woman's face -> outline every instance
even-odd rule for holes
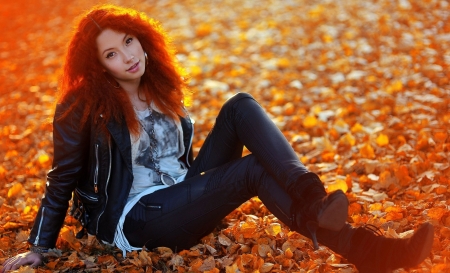
[[[110,29],[104,29],[97,38],[96,41],[98,49],[98,55],[100,62],[106,71],[116,79],[118,83],[122,85],[128,83],[139,83],[141,77],[145,71],[145,58],[143,49],[139,41],[135,36],[125,33],[117,32]]]

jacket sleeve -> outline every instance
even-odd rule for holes
[[[29,243],[40,246],[52,248],[54,247],[67,212],[69,200],[84,168],[82,163],[86,164],[89,151],[88,147],[89,137],[89,121],[80,130],[80,122],[83,110],[80,104],[72,110],[67,116],[62,119],[60,117],[62,113],[70,104],[67,102],[62,104],[57,105],[53,122],[53,135],[54,155],[52,168],[47,175],[47,181],[44,195],[28,240]]]

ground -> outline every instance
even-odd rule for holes
[[[276,1],[190,0],[132,1],[116,0],[110,2],[136,8],[157,19],[172,37],[179,61],[189,73],[193,100],[188,110],[196,121],[194,147],[196,153],[213,123],[221,104],[236,92],[250,92],[263,106],[297,152],[300,160],[311,170],[319,174],[328,191],[344,189],[350,201],[349,221],[352,225],[375,224],[389,237],[407,237],[420,223],[430,222],[436,227],[432,255],[410,272],[450,272],[450,214],[448,209],[450,162],[450,25],[450,5],[448,1],[422,0],[315,1],[297,0]],[[51,122],[64,52],[74,18],[82,11],[101,1],[3,0],[0,6],[0,24],[2,31],[0,42],[0,195],[0,261],[25,250],[27,237],[44,190],[46,173],[51,166],[53,150]],[[358,272],[346,260],[323,247],[314,252],[310,240],[285,228],[256,197],[229,215],[218,229],[191,250],[174,253],[163,247],[122,256],[119,251],[99,245],[93,238],[75,239],[73,234],[79,227],[69,216],[60,235],[58,250],[53,251],[38,272],[150,272],[154,271],[207,272]],[[25,267],[20,272],[34,271]]]

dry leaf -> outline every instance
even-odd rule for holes
[[[448,55],[449,47],[448,1],[403,0],[399,1],[341,1],[338,6],[331,0],[312,5],[307,1],[247,1],[238,9],[233,1],[222,1],[219,8],[214,1],[152,1],[138,0],[133,4],[146,14],[156,14],[172,39],[177,59],[189,74],[189,88],[194,95],[184,101],[196,123],[192,150],[197,153],[212,127],[223,103],[236,92],[248,92],[254,96],[292,145],[299,158],[309,170],[320,174],[328,191],[347,187],[350,221],[355,226],[370,224],[390,229],[385,233],[389,236],[408,237],[421,222],[431,221],[435,228],[432,256],[410,271],[448,272],[450,255],[448,196],[450,181],[450,120],[448,88],[450,84]],[[25,238],[33,224],[45,187],[46,174],[51,166],[53,151],[51,125],[68,30],[66,18],[74,18],[93,4],[89,1],[81,1],[69,7],[64,2],[36,0],[32,5],[21,5],[16,1],[4,1],[1,8],[15,15],[1,14],[0,25],[4,29],[0,46],[1,83],[0,112],[0,141],[3,149],[0,153],[0,234],[0,257],[22,251]],[[164,248],[150,252],[133,252],[124,257],[117,249],[97,243],[92,236],[78,240],[73,233],[81,229],[73,219],[67,218],[58,244],[64,248],[47,255],[50,262],[35,271],[84,272],[195,272],[213,257],[218,266],[204,272],[312,272],[356,272],[353,266],[342,264],[328,251],[312,251],[309,240],[288,229],[256,197],[229,214],[222,225],[194,248],[176,253]],[[22,266],[21,271],[34,270]],[[260,247],[265,258],[259,255]]]

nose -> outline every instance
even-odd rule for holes
[[[130,53],[125,53],[124,55],[124,59],[125,63],[129,63],[132,62],[135,57]]]

